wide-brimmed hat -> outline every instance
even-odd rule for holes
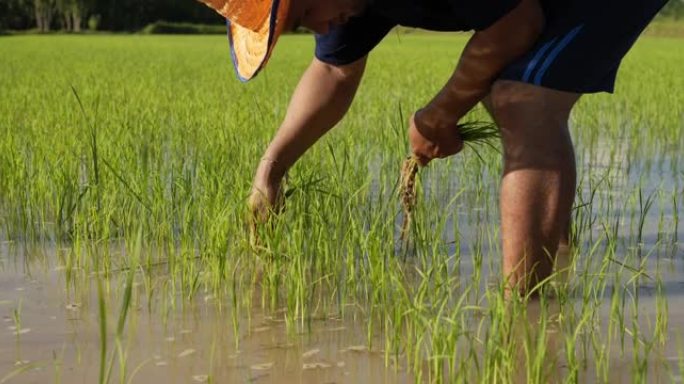
[[[232,59],[238,78],[242,81],[247,81],[253,78],[264,67],[268,60],[279,36],[283,32],[288,13],[290,0],[200,0],[226,18]]]

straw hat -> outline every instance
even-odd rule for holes
[[[290,0],[200,0],[226,18],[232,58],[239,79],[244,82],[253,78],[266,64],[279,36],[283,31],[289,8]]]

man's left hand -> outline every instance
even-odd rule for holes
[[[444,158],[455,154],[461,151],[463,144],[457,126],[457,120],[452,117],[444,118],[435,113],[428,108],[424,108],[412,115],[409,122],[409,127],[408,136],[411,150],[421,166],[425,166],[432,160],[438,158]]]

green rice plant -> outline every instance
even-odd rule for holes
[[[511,382],[519,378],[545,382],[554,363],[561,365],[559,382],[610,381],[619,370],[624,380],[658,377],[659,358],[672,352],[676,320],[671,313],[670,283],[679,281],[678,217],[684,147],[681,113],[684,83],[679,64],[684,58],[675,40],[643,39],[624,61],[615,95],[583,96],[570,119],[579,170],[567,282],[549,284],[535,321],[526,299],[508,303],[500,281],[501,255],[497,197],[502,164],[499,154],[480,145],[422,170],[415,190],[419,198],[411,213],[410,248],[397,239],[403,216],[397,214],[397,148],[405,148],[404,112],[422,107],[453,70],[453,59],[466,42],[461,36],[392,35],[375,50],[363,83],[345,120],[289,170],[287,209],[262,234],[256,252],[244,227],[244,210],[256,161],[285,113],[297,76],[310,62],[311,36],[284,36],[267,74],[244,87],[226,78],[225,43],[220,37],[102,36],[15,36],[0,40],[0,90],[0,168],[0,237],[16,250],[0,258],[3,273],[12,273],[14,266],[40,282],[42,267],[51,272],[70,302],[96,300],[86,309],[100,333],[98,378],[75,377],[66,353],[59,363],[62,381],[88,381],[138,380],[147,361],[134,350],[135,318],[147,318],[154,329],[176,329],[179,319],[216,311],[211,320],[229,329],[225,341],[215,338],[211,347],[217,359],[254,347],[253,325],[262,315],[284,322],[289,342],[320,332],[323,323],[338,321],[360,333],[372,355],[384,348],[386,371],[407,367],[410,382]],[[406,56],[425,58],[426,64],[406,72]],[[669,268],[663,268],[663,247],[672,242]],[[211,370],[211,381],[225,382],[222,369]],[[483,110],[471,114],[472,121],[487,121]],[[30,324],[27,300],[20,321]]]
[[[677,368],[679,375],[680,380],[682,378],[682,374],[684,371],[684,349],[682,346],[681,334],[679,332],[677,335]]]
[[[673,220],[672,241],[675,245],[678,243],[679,222],[678,207],[677,200],[678,194],[675,189],[672,194],[672,208]]]
[[[21,318],[22,308],[22,302],[20,299],[17,305],[12,311],[11,318],[13,322],[15,331],[15,335],[16,334],[18,338],[20,334],[21,336],[22,324]]]
[[[36,369],[38,365],[34,363],[27,364],[23,364],[3,376],[0,380],[1,384],[9,383],[13,379],[18,376],[26,372]]]
[[[107,310],[104,288],[102,278],[97,278],[97,288],[99,323],[100,349],[99,370],[99,383],[103,384],[108,382],[108,370],[106,361],[108,345]],[[96,263],[96,271],[100,270],[97,267],[99,264],[99,257],[95,256]]]
[[[639,196],[639,218],[637,240],[637,244],[641,244],[643,237],[643,231],[645,223],[646,218],[650,209],[654,202],[655,193],[650,194],[646,199],[643,198],[643,194],[641,189],[639,189],[638,198]]]

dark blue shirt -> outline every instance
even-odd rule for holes
[[[316,35],[316,57],[323,62],[335,65],[349,64],[365,56],[384,38],[391,29],[398,25],[437,31],[453,31],[484,30],[515,7],[521,0],[370,0],[366,9],[362,14],[349,19],[346,24],[331,28],[326,35]]]

